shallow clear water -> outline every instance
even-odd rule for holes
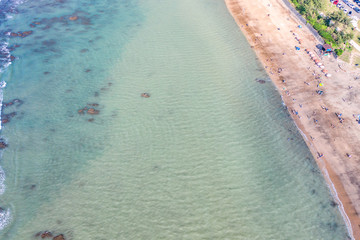
[[[8,82],[4,92],[4,102],[17,98],[25,103],[3,108],[3,116],[16,110],[16,116],[3,126],[2,135],[10,145],[3,151],[1,163],[6,175],[5,192],[0,197],[1,206],[10,212],[11,220],[0,233],[0,239],[35,239],[36,232],[48,230],[56,234],[62,233],[69,239],[347,239],[347,232],[344,223],[315,162],[283,106],[280,98],[270,81],[260,85],[255,78],[268,79],[250,47],[227,11],[223,1],[207,0],[192,1],[188,0],[176,1],[163,0],[131,1],[112,0],[102,1],[29,1],[17,7],[19,13],[1,24],[2,30],[22,31],[33,30],[33,34],[25,38],[11,38],[8,45],[22,45],[11,53],[17,58],[0,76]],[[78,110],[95,104],[94,108],[101,111],[98,115],[79,114]],[[140,98],[142,92],[150,92],[151,98]],[[41,23],[32,28],[28,25],[36,21]],[[77,15],[79,19],[71,21],[68,17]]]

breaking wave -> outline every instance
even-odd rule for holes
[[[3,75],[7,70],[12,63],[12,59],[11,52],[12,48],[9,46],[10,38],[10,32],[1,28],[4,30],[0,30],[0,131],[1,129],[1,120],[3,100],[3,89],[6,85],[6,83],[3,79]],[[17,14],[17,7],[21,4],[27,0],[0,0],[0,26],[4,26],[7,21],[12,21],[14,14]],[[5,208],[2,206],[0,206],[0,230],[4,229],[11,221],[11,212],[10,208]],[[5,173],[2,167],[0,165],[0,195],[4,194],[6,188],[5,183],[6,178]]]

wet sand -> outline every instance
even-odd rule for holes
[[[333,57],[320,57],[316,46],[320,43],[305,26],[298,27],[301,23],[284,4],[282,0],[225,0],[229,10],[277,88],[292,117],[300,130],[309,148],[317,162],[326,180],[339,207],[340,211],[344,212],[344,219],[347,223],[355,239],[360,239],[360,141],[360,124],[356,121],[360,112],[360,71]],[[332,76],[327,78],[320,67],[317,67],[305,49],[310,49]],[[324,91],[321,96],[317,91]],[[335,113],[341,113],[340,117]],[[295,49],[300,46],[300,50]],[[320,82],[324,86],[319,86]]]

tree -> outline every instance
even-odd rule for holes
[[[330,14],[330,18],[337,22],[344,23],[342,24],[348,25],[350,22],[350,18],[342,11],[336,11]]]
[[[335,52],[337,56],[341,56],[343,53],[343,49],[335,49]]]
[[[353,32],[348,33],[344,34],[343,38],[345,41],[349,41],[349,40],[353,39],[354,35]]]

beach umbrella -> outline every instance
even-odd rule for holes
[[[329,74],[325,74],[326,77],[331,77],[331,74],[327,73]]]
[[[322,71],[323,73],[327,73],[329,72],[325,69],[323,69]]]
[[[321,66],[323,64],[320,62],[316,64],[319,66]]]
[[[308,53],[310,51],[307,49],[304,50]]]
[[[319,83],[319,86],[323,86],[323,83]]]
[[[320,62],[318,59],[315,59],[314,61],[316,64]]]
[[[309,51],[309,54],[312,55],[313,55],[313,52]]]
[[[322,69],[324,69],[326,67],[322,65],[322,66],[319,67]]]

